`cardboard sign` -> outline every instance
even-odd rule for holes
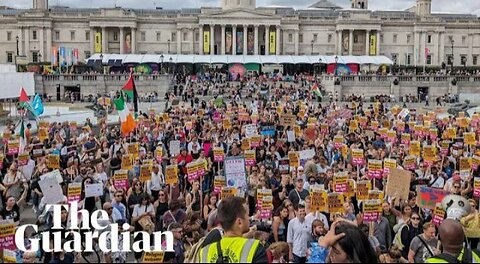
[[[347,184],[348,177],[348,173],[346,172],[339,172],[334,174],[334,180],[333,178],[334,184],[334,188],[335,192],[342,193],[343,193],[347,192],[348,182]]]
[[[234,187],[222,187],[221,192],[221,198],[222,200],[228,197],[232,197],[236,196],[237,192],[237,189]]]
[[[344,196],[343,194],[334,192],[328,194],[328,199],[327,197],[329,213],[331,214],[338,213],[343,213],[344,211],[343,205],[345,201]]]
[[[85,197],[98,197],[103,195],[103,187],[102,183],[94,183],[92,184],[85,184]]]
[[[378,220],[382,212],[382,201],[377,199],[373,200],[368,200],[364,201],[363,206],[363,221],[368,223],[370,222],[374,222]]]
[[[170,165],[166,167],[166,184],[172,185],[178,183],[178,170],[177,166],[173,165]]]
[[[213,147],[214,161],[215,162],[223,162],[224,160],[224,151],[223,147],[215,147],[214,149]]]
[[[74,182],[75,183],[69,183],[68,186],[67,195],[68,203],[70,204],[73,202],[79,202],[81,198],[82,187],[81,185],[83,184]]]
[[[381,179],[383,174],[382,161],[380,160],[373,160],[369,159],[368,162],[368,175],[370,179],[374,178],[377,179]]]
[[[364,165],[365,161],[364,157],[364,153],[362,149],[352,149],[352,164],[356,166],[357,165],[361,166]]]
[[[434,210],[437,203],[441,203],[442,199],[447,195],[449,194],[448,192],[440,189],[431,188],[424,186],[417,186],[417,199],[416,204],[420,207]]]
[[[121,167],[124,170],[132,170],[133,168],[133,154],[127,154],[122,156]]]
[[[48,155],[46,160],[47,164],[47,167],[51,169],[59,169],[60,167],[60,157],[59,155],[55,155],[51,154],[49,155]]]
[[[226,178],[221,176],[215,176],[214,181],[214,194],[220,194],[222,188],[226,186]]]
[[[122,189],[126,190],[129,188],[128,175],[128,171],[126,170],[116,170],[114,176],[114,187],[117,189]]]
[[[420,142],[418,141],[412,141],[410,142],[409,151],[409,155],[411,155],[419,157],[420,155],[421,148],[420,147]]]
[[[20,144],[19,140],[9,140],[8,143],[8,155],[12,155],[20,153],[19,152],[19,148]]]
[[[292,167],[298,168],[300,165],[300,157],[298,152],[289,152],[288,156],[289,160],[289,166]]]
[[[30,158],[29,153],[27,152],[23,152],[18,155],[18,166],[23,166],[27,165]]]
[[[356,184],[356,196],[358,200],[367,200],[369,196],[368,192],[372,189],[372,185],[371,181],[367,180],[362,180],[364,181],[358,181]]]
[[[387,179],[386,190],[386,195],[392,197],[396,197],[398,201],[399,199],[404,201],[408,200],[409,193],[411,180],[411,172],[409,171],[398,169],[390,169],[390,173]]]
[[[150,252],[144,252],[142,263],[163,263],[164,259],[165,252],[163,251],[152,251]]]
[[[245,152],[244,150],[245,160],[245,165],[248,166],[255,166],[256,162],[256,151],[254,150],[246,150]]]
[[[15,236],[15,232],[16,228],[14,221],[11,219],[7,219],[9,220],[0,220],[0,247],[3,249],[12,250],[16,250]]]
[[[142,165],[140,168],[140,175],[139,180],[143,183],[147,181],[151,180],[152,168],[152,166],[150,165]]]
[[[280,117],[280,125],[286,128],[287,127],[293,128],[296,124],[296,116],[292,114],[287,114],[283,113]]]
[[[310,191],[310,210],[312,211],[323,212],[327,212],[328,208],[327,202],[328,196],[326,190],[314,189]]]
[[[445,217],[445,213],[446,213],[444,209],[442,208],[441,204],[437,204],[433,212],[432,221],[437,227],[442,223]]]

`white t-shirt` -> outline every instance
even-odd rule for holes
[[[136,204],[134,207],[132,215],[132,217],[137,217],[147,212],[154,212],[154,208],[152,204],[149,204],[148,206]]]

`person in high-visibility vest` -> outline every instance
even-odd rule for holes
[[[229,197],[222,200],[220,205],[217,210],[217,216],[224,230],[224,236],[219,240],[210,242],[200,249],[199,254],[199,263],[268,263],[268,260],[265,248],[261,245],[259,240],[242,238],[249,230],[249,223],[248,206],[246,200],[240,197]]]
[[[480,258],[476,250],[474,251],[468,247],[464,247],[465,234],[462,225],[458,221],[451,219],[445,219],[442,223],[439,228],[439,239],[441,240],[443,249],[441,254],[427,259],[425,262],[428,263],[480,263]]]

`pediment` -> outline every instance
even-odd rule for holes
[[[208,16],[213,18],[217,17],[220,18],[244,18],[242,19],[249,18],[274,18],[275,16],[271,14],[268,14],[252,10],[244,9],[230,9],[232,10],[227,10],[210,14]]]

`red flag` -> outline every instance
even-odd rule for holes
[[[22,87],[19,99],[19,102],[29,102],[29,99],[26,92],[23,87]]]

